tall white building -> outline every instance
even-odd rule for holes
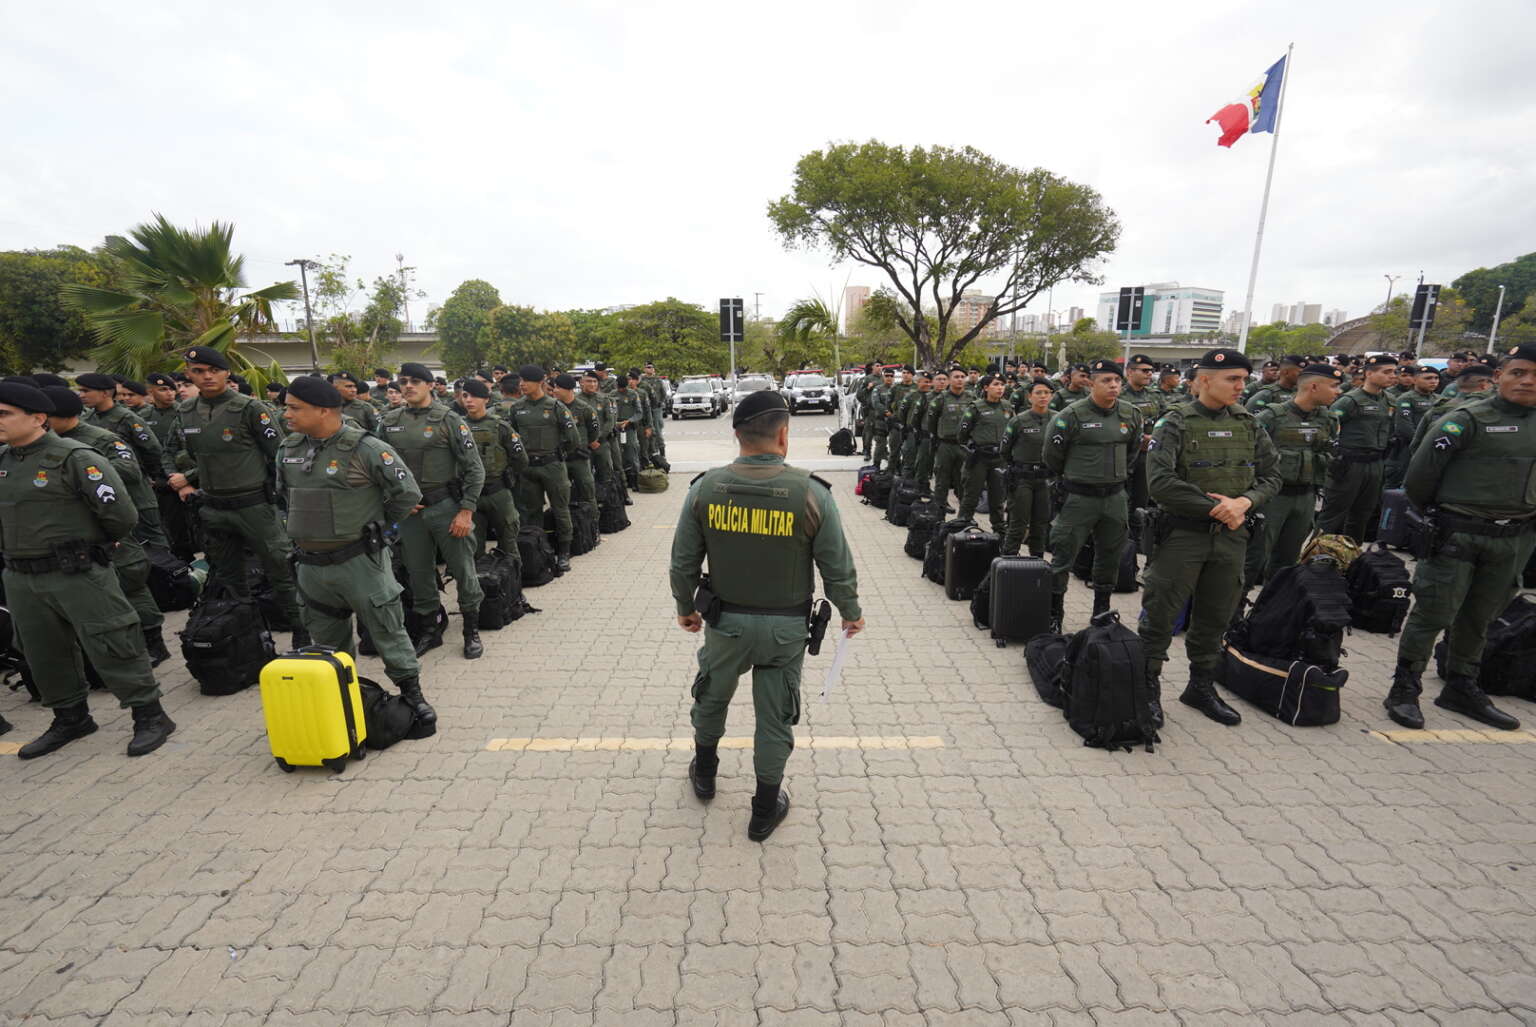
[[[1069,308],[1066,323],[1070,326],[1074,325],[1086,316],[1084,308],[1075,306]]]
[[[1339,309],[1333,309],[1326,314],[1323,319],[1323,324],[1336,328],[1343,324],[1348,318],[1346,311]]]
[[[1282,303],[1278,303],[1273,306],[1269,324],[1288,322],[1290,315],[1290,307],[1286,304]]]
[[[1128,334],[1137,337],[1214,332],[1221,330],[1224,291],[1195,287],[1182,287],[1178,281],[1146,284],[1141,320]],[[1114,330],[1119,297],[1117,291],[1100,293],[1096,316],[1100,330]]]
[[[843,330],[847,332],[851,331],[871,294],[871,289],[866,286],[850,286],[844,288],[842,313],[844,319]]]

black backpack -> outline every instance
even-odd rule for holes
[[[1352,626],[1366,631],[1395,635],[1402,627],[1411,603],[1411,579],[1402,558],[1382,547],[1362,552],[1350,565],[1344,576],[1351,605],[1350,616]]]
[[[579,556],[591,552],[597,545],[598,527],[589,510],[585,507],[574,502],[569,505],[569,514],[572,523],[571,556]],[[544,513],[543,522],[546,538],[557,538],[557,526],[553,510],[547,508]]]
[[[894,485],[895,477],[891,471],[879,471],[868,478],[865,482],[863,495],[865,502],[878,508],[884,509],[888,505]]]
[[[188,670],[198,682],[203,695],[233,695],[258,682],[262,667],[276,655],[271,636],[262,619],[255,599],[237,596],[221,583],[210,582],[189,615],[185,629],[180,633],[182,653]]]
[[[907,534],[903,548],[906,555],[915,559],[923,559],[934,528],[943,518],[943,512],[931,499],[919,498],[909,510],[907,524]]]
[[[630,526],[630,521],[625,511],[623,490],[617,476],[611,476],[598,484],[599,507],[598,528],[604,534],[613,534],[623,530]]]
[[[554,580],[558,575],[555,563],[555,553],[542,527],[524,524],[520,528],[517,541],[522,573],[521,585],[525,588],[542,586]]]
[[[1519,594],[1490,625],[1487,632],[1477,683],[1487,694],[1536,700],[1536,600]],[[1445,642],[1442,638],[1435,647],[1434,654],[1440,678],[1446,679]]]
[[[1121,624],[1115,611],[1110,611],[1093,618],[1089,627],[1073,635],[1066,649],[1061,680],[1065,697],[1065,712],[1068,723],[1084,739],[1084,746],[1129,751],[1138,744],[1151,753],[1159,738],[1152,724],[1142,642],[1137,634]]]
[[[1055,708],[1062,709],[1066,706],[1066,696],[1062,689],[1062,680],[1066,654],[1070,638],[1064,634],[1043,633],[1029,640],[1025,647],[1025,661],[1030,678],[1042,700]]]
[[[169,549],[157,544],[145,543],[143,548],[150,565],[148,587],[157,606],[162,612],[167,612],[190,609],[195,602],[199,591],[199,583],[192,575],[189,566]]]
[[[1229,632],[1230,640],[1246,653],[1280,659],[1297,660],[1316,665],[1327,671],[1337,669],[1343,649],[1343,636],[1350,623],[1350,597],[1342,574],[1333,566],[1319,562],[1284,567],[1272,574],[1246,617]]]
[[[278,601],[273,588],[263,566],[253,558],[247,569],[248,590],[250,595],[255,602],[260,616],[268,631],[273,632],[293,631],[297,626],[292,623],[287,613]]]
[[[950,519],[934,526],[930,534],[924,556],[922,576],[940,585],[944,585],[945,573],[945,540],[947,536],[974,526],[974,521],[967,519]]]
[[[857,450],[852,431],[846,428],[842,428],[832,433],[829,439],[828,446],[829,453],[836,456],[850,456],[855,454]]]
[[[477,617],[478,627],[484,630],[497,630],[520,618],[525,611],[519,570],[509,554],[498,549],[493,549],[476,557],[475,570],[484,595]]]
[[[982,580],[973,593],[970,602],[970,610],[974,626],[980,630],[991,629],[991,611],[992,577],[990,571]]]
[[[411,737],[416,726],[415,710],[399,696],[388,692],[375,682],[367,678],[359,678],[359,690],[363,707],[366,732],[365,746],[376,751],[386,749],[406,738]]]
[[[910,479],[898,479],[893,488],[887,505],[886,520],[897,526],[907,526],[912,507],[920,496],[920,491],[917,481]]]

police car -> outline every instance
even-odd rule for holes
[[[672,394],[669,404],[671,419],[678,420],[691,415],[716,418],[724,409],[720,391],[708,376],[685,378]]]
[[[834,412],[837,405],[837,390],[834,382],[818,369],[802,369],[785,375],[782,391],[792,414],[811,409]]]

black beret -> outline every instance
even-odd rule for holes
[[[638,367],[631,367],[627,373],[630,376],[638,378],[642,376],[642,370]]]
[[[53,386],[68,388],[69,384],[66,379],[56,374],[45,372],[37,372],[31,376],[38,387]]]
[[[1286,365],[1304,368],[1309,364],[1307,358],[1301,355],[1293,354],[1284,355],[1279,361],[1282,366]]]
[[[1127,366],[1131,368],[1139,368],[1143,367],[1151,369],[1156,366],[1153,360],[1148,356],[1144,354],[1135,354],[1131,356]]]
[[[733,414],[732,427],[738,427],[747,421],[762,415],[778,411],[788,412],[787,403],[778,392],[766,389],[754,392],[737,404]]]
[[[1366,358],[1363,363],[1366,368],[1376,368],[1386,366],[1395,366],[1399,363],[1398,359],[1390,354],[1377,354]]]
[[[118,382],[122,387],[137,395],[142,396],[147,395],[147,388],[145,384],[134,380],[125,379]]]
[[[1319,363],[1302,366],[1300,377],[1322,377],[1336,382],[1342,382],[1345,377],[1344,373],[1341,369],[1325,364]]]
[[[491,382],[494,381],[492,372],[482,369],[475,372],[475,377],[487,382]]]
[[[499,371],[506,373],[509,369],[502,365],[496,365],[492,369],[491,368],[492,372]]]
[[[399,377],[403,379],[407,377],[414,378],[427,383],[431,383],[435,380],[432,372],[423,365],[415,362],[408,362],[401,365]]]
[[[653,362],[647,361],[643,366],[647,368],[652,368],[655,366]]]
[[[333,383],[339,380],[349,382],[355,385],[359,383],[359,379],[354,376],[351,372],[343,370],[334,373],[330,375],[328,380]]]
[[[1271,359],[1264,361],[1262,366],[1264,369],[1273,368],[1277,368],[1281,365],[1278,361]]]
[[[210,347],[194,346],[183,353],[183,360],[188,364],[203,364],[228,371],[230,367],[225,355],[217,350]]]
[[[991,374],[985,374],[979,380],[978,385],[984,389],[995,381],[1000,381],[1000,378]]]
[[[582,373],[581,378],[584,379],[598,380],[598,376],[595,369],[588,369]]]
[[[12,375],[7,376],[0,380],[41,387],[41,384],[36,380],[35,376],[25,375]]]
[[[1117,376],[1123,377],[1123,371],[1120,364],[1116,361],[1104,359],[1095,360],[1090,366],[1089,371],[1090,375],[1107,374],[1113,374]]]
[[[563,373],[554,377],[554,384],[557,388],[569,390],[575,390],[579,384],[573,376]]]
[[[1201,357],[1196,366],[1200,369],[1215,370],[1229,370],[1235,368],[1249,372],[1253,370],[1252,363],[1246,355],[1234,349],[1221,348],[1208,351]]]
[[[1491,377],[1495,372],[1491,366],[1480,363],[1467,363],[1456,376],[1458,381],[1470,377]]]
[[[52,405],[54,414],[62,418],[77,417],[82,413],[84,408],[83,403],[78,393],[66,387],[54,386],[44,386],[41,390],[43,394]]]
[[[1192,366],[1184,370],[1183,376],[1186,380],[1193,381],[1197,375],[1198,366]]]
[[[75,382],[79,388],[110,392],[115,391],[117,384],[116,380],[109,375],[94,372],[78,375]]]
[[[309,405],[325,408],[340,408],[343,402],[341,394],[332,384],[319,378],[306,375],[294,379],[288,386],[288,394]]]
[[[896,372],[896,368],[892,366],[885,366],[881,372],[882,376],[894,376]]]
[[[1176,375],[1180,373],[1179,369],[1173,365],[1169,364],[1164,364],[1159,369],[1159,375],[1167,375],[1171,374]]]
[[[637,381],[641,378],[641,373],[636,369],[632,369],[625,373],[625,379],[633,379]]]
[[[360,380],[356,382],[356,387],[359,395],[367,395],[370,390],[369,384],[365,381]]]
[[[596,361],[593,365],[593,370],[607,370],[607,366],[605,362],[601,361]]]
[[[1035,377],[1029,384],[1029,388],[1032,389],[1038,386],[1054,389],[1050,381],[1043,377]]]
[[[519,379],[524,381],[537,382],[542,381],[545,376],[544,369],[536,365],[528,364],[520,367],[517,372]]]
[[[1078,364],[1072,366],[1072,371],[1075,372],[1089,373],[1089,366],[1086,364]]]
[[[477,378],[473,378],[463,382],[462,391],[471,396],[487,401],[490,397],[490,392],[489,388],[485,382]]]
[[[162,372],[152,372],[147,376],[147,380],[151,385],[175,388],[176,383],[175,379],[169,374]]]
[[[373,374],[375,378],[381,377],[392,378],[391,372],[385,368],[375,368]]]
[[[1522,344],[1507,349],[1500,362],[1501,364],[1508,361],[1517,359],[1536,362],[1536,344]]]
[[[44,392],[35,386],[9,381],[0,381],[0,403],[21,409],[28,412],[49,414],[55,411],[54,403]]]

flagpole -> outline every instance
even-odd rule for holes
[[[1243,322],[1237,348],[1241,352],[1246,352],[1246,343],[1252,318],[1252,307],[1264,231],[1284,107],[1285,93],[1291,78],[1293,43],[1288,45],[1275,119],[1272,144],[1256,236],[1245,303]]]

